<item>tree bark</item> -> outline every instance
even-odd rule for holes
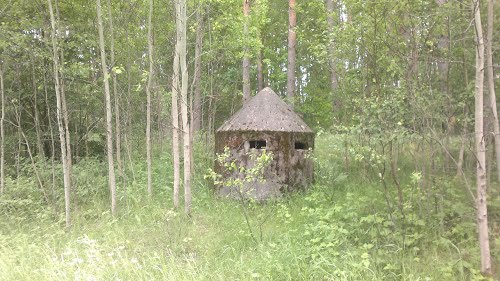
[[[332,109],[335,111],[339,111],[340,101],[336,95],[337,90],[338,86],[338,77],[336,68],[335,49],[336,49],[335,42],[333,37],[334,29],[336,25],[336,20],[334,19],[334,15],[336,4],[334,0],[326,0],[327,15],[327,19],[329,38],[328,52],[329,54],[330,78],[330,88],[332,96]]]
[[[67,107],[65,91],[64,76],[64,52],[63,48],[59,48],[60,56],[60,61],[62,62],[59,66],[60,84],[60,88],[62,111],[63,123],[65,132],[66,154],[67,160],[66,160],[68,172],[68,177],[70,192],[72,188],[72,154],[70,134],[69,127],[69,112]],[[59,29],[59,25],[58,25],[60,21],[58,0],[55,0],[56,20],[57,25],[56,28]]]
[[[115,115],[115,141],[116,153],[117,167],[119,175],[123,177],[123,166],[121,152],[121,133],[120,110],[120,99],[119,94],[117,88],[117,78],[116,71],[112,71],[111,75],[113,86],[114,107]],[[112,68],[116,67],[115,62],[114,39],[114,31],[112,11],[111,1],[107,0],[108,10],[109,23],[110,39],[110,63]]]
[[[133,59],[131,53],[131,48],[130,43],[127,47],[127,60],[125,65],[127,78],[127,93],[126,100],[127,110],[125,111],[124,118],[125,128],[123,136],[124,137],[125,147],[126,152],[130,170],[132,173],[132,180],[135,181],[136,179],[135,173],[134,164],[132,153],[132,145],[130,140],[128,136],[132,136],[131,113],[131,107],[130,98],[128,98],[132,96],[132,77],[131,73],[132,69],[132,61]],[[125,31],[125,36],[129,38],[129,31],[127,28]],[[124,182],[124,187],[126,187],[127,182],[124,176],[123,180]]]
[[[51,139],[51,176],[52,174],[51,181],[51,189],[52,201],[55,202],[56,198],[56,190],[55,185],[56,181],[55,166],[55,142],[53,129],[52,124],[51,111],[49,102],[48,97],[48,92],[46,84],[46,75],[44,72],[43,81],[44,88],[45,94],[45,103],[47,111],[47,116]]]
[[[56,23],[52,6],[52,0],[47,0],[50,15],[51,27],[52,57],[53,55],[53,72],[55,83],[55,88],[57,109],[56,112],[58,127],[60,143],[62,167],[63,171],[63,178],[65,198],[65,215],[66,227],[71,226],[70,207],[70,176],[71,178],[69,167],[67,161],[67,148],[64,125],[63,124],[62,101],[60,87],[61,86],[59,72],[60,71],[58,45],[56,35]]]
[[[463,123],[461,143],[459,153],[457,165],[457,176],[463,174],[463,167],[465,151],[465,147],[467,138],[468,124],[467,116],[469,111],[468,105],[464,103],[463,108]],[[462,36],[461,42],[462,44],[462,63],[463,69],[464,85],[467,90],[469,83],[469,75],[468,68],[466,51],[467,49],[465,36]],[[466,33],[462,28],[459,32]],[[463,10],[462,4],[460,4],[460,9]]]
[[[476,198],[477,220],[478,228],[481,264],[481,272],[485,275],[490,275],[492,274],[488,227],[487,204],[486,158],[486,154],[485,141],[483,129],[483,101],[484,67],[484,40],[481,20],[479,0],[474,0],[472,8],[474,12],[474,18],[476,37],[476,66],[475,89],[475,139],[477,163],[476,172],[477,195]]]
[[[22,122],[18,122],[19,126],[17,128],[17,137],[18,137],[17,141],[16,162],[16,179],[20,179],[19,178],[21,174],[21,155],[23,147],[22,146],[22,136],[21,134]],[[20,115],[19,119],[21,119],[22,111],[21,106],[22,108],[22,102],[21,104],[22,96],[22,88],[18,85],[16,88],[18,94],[17,99],[17,105],[13,105],[15,110],[15,106],[19,107],[18,108],[19,114]],[[19,65],[16,65],[16,73],[17,77],[20,77],[21,73],[20,72]],[[19,181],[16,181],[16,185],[19,186]]]
[[[182,127],[183,132],[184,160],[184,187],[185,211],[186,215],[190,215],[191,211],[191,168],[190,156],[191,152],[190,137],[190,128],[188,112],[188,72],[186,58],[187,47],[186,28],[187,24],[186,5],[186,0],[180,0],[179,8],[180,14],[179,20],[180,26],[179,25],[180,37],[180,47],[179,58],[181,75],[181,110],[183,129]]]
[[[496,158],[497,174],[497,178],[500,182],[500,129],[497,110],[494,77],[492,54],[493,34],[493,28],[494,20],[493,13],[494,7],[493,0],[488,0],[487,30],[486,41],[486,57],[487,81],[489,93],[490,101],[490,105],[492,112],[492,119],[494,131],[494,138]]]
[[[31,56],[31,61],[32,87],[33,95],[34,121],[36,134],[37,146],[38,155],[40,155],[40,158],[43,162],[45,159],[45,157],[42,144],[41,130],[40,126],[39,117],[38,104],[38,100],[37,98],[38,94],[36,82],[35,63],[34,59]]]
[[[179,17],[180,13],[179,8],[179,0],[176,0],[175,4],[176,16],[176,40],[174,58],[173,68],[172,85],[172,106],[171,110],[172,118],[172,139],[173,169],[173,174],[174,178],[173,185],[173,198],[174,206],[177,210],[179,207],[179,197],[180,175],[180,166],[179,143],[179,114],[178,109],[179,83],[179,62],[180,42],[179,21],[180,21]]]
[[[245,42],[243,53],[243,64],[242,62],[243,70],[243,103],[245,103],[249,100],[251,96],[250,77],[250,65],[249,48]],[[250,0],[243,0],[243,32],[244,42],[248,38],[249,34],[248,29],[249,20],[250,4]]]
[[[264,87],[264,77],[263,73],[262,54],[262,50],[259,50],[258,54],[257,63],[257,75],[258,91],[260,92]]]
[[[296,24],[295,0],[289,0],[289,15],[288,38],[288,54],[287,77],[287,96],[292,105],[294,105],[295,85],[295,75],[296,53],[296,34],[295,30]]]
[[[192,138],[194,138],[194,134],[198,132],[201,128],[201,121],[202,117],[201,112],[201,77],[202,71],[201,64],[202,60],[203,38],[204,23],[203,16],[203,6],[197,8],[197,20],[196,37],[194,65],[194,93],[192,125],[192,130],[193,134]]]
[[[5,188],[4,162],[5,155],[4,148],[5,143],[4,142],[5,139],[4,132],[5,106],[5,95],[3,75],[3,64],[0,63],[0,86],[1,102],[1,106],[0,129],[0,195],[4,194]]]
[[[146,132],[147,161],[147,176],[148,182],[147,184],[148,196],[152,198],[152,171],[151,148],[151,90],[153,79],[154,72],[153,57],[154,42],[153,41],[153,28],[152,24],[153,8],[153,0],[149,0],[149,5],[148,28],[148,52],[149,68],[149,72],[146,90],[147,98],[147,109]]]
[[[17,126],[17,138],[16,169],[16,178],[19,178],[21,175],[21,156],[23,149],[23,145],[21,131],[21,126]],[[18,94],[17,95],[17,105],[13,104],[15,110],[16,105],[19,112],[19,116],[23,113],[21,109],[22,104],[21,102],[22,98],[21,93],[22,95],[22,91],[20,87],[17,90]],[[19,67],[17,67],[16,74],[20,76]],[[19,188],[19,181],[16,181],[16,184]]]
[[[109,85],[109,74],[107,69],[103,26],[101,8],[101,1],[97,0],[97,15],[99,38],[100,51],[102,72],[103,74],[104,90],[106,106],[106,125],[107,147],[108,173],[108,180],[111,196],[111,212],[114,217],[116,214],[116,183],[114,167],[113,146],[112,118],[111,105],[111,101]]]

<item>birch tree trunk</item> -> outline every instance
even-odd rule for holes
[[[476,173],[477,194],[476,198],[477,220],[478,228],[481,263],[481,272],[485,275],[492,275],[491,262],[491,258],[489,242],[487,206],[487,190],[486,167],[486,154],[485,141],[483,129],[483,101],[484,67],[484,40],[481,20],[479,0],[473,0],[474,19],[476,35],[476,66],[475,89],[475,137],[477,164]]]
[[[4,150],[4,139],[5,141],[4,132],[5,107],[5,94],[3,76],[3,64],[0,63],[0,86],[1,102],[1,106],[0,129],[0,195],[4,194],[5,189],[5,185],[4,164],[5,153]]]
[[[51,41],[52,45],[53,67],[53,73],[55,82],[56,104],[56,112],[60,142],[61,156],[63,175],[63,179],[65,198],[65,215],[66,227],[71,226],[70,207],[70,176],[71,178],[69,167],[67,161],[67,148],[64,125],[63,124],[62,101],[60,88],[59,65],[59,55],[56,34],[56,24],[52,4],[52,0],[47,0],[50,15],[51,27]]]
[[[186,5],[186,0],[180,0],[179,8],[180,14],[180,25],[179,30],[181,35],[180,38],[180,49],[179,54],[180,70],[182,75],[181,80],[182,85],[181,88],[181,111],[183,128],[184,164],[184,187],[185,211],[186,215],[190,215],[191,211],[191,166],[190,157],[191,151],[190,132],[190,128],[188,112],[188,72],[186,58],[187,47],[186,28],[187,24]]]
[[[201,129],[201,121],[202,117],[201,112],[201,64],[202,60],[203,38],[204,23],[203,16],[203,6],[197,8],[197,21],[196,36],[194,66],[194,97],[193,106],[192,113],[193,111],[192,122],[192,131],[193,135],[192,138],[194,138],[194,134]]]
[[[179,84],[179,68],[180,34],[178,26],[179,26],[179,17],[180,13],[178,0],[176,0],[175,4],[176,16],[176,40],[174,58],[173,68],[172,85],[172,106],[171,110],[172,116],[172,138],[173,170],[174,181],[173,184],[173,196],[174,206],[177,210],[179,207],[179,197],[180,175],[180,166],[179,143],[179,117],[178,106]]]
[[[152,195],[152,176],[151,143],[151,90],[153,77],[154,73],[153,56],[153,32],[152,30],[153,0],[149,0],[149,5],[148,28],[148,49],[149,71],[148,80],[146,89],[147,97],[147,108],[146,131],[146,136],[147,158],[147,175],[148,181],[147,185],[148,195],[150,198]]]
[[[494,7],[493,0],[488,0],[487,30],[486,41],[486,59],[487,79],[490,101],[490,105],[492,112],[492,119],[494,131],[494,138],[496,158],[497,174],[497,178],[500,182],[500,127],[498,117],[496,102],[496,97],[494,79],[493,62],[492,58],[493,56],[492,52],[493,36],[493,11]]]
[[[295,86],[295,75],[296,53],[296,34],[295,30],[296,24],[295,0],[289,0],[289,15],[288,38],[288,54],[287,77],[287,96],[292,105],[294,104]]]
[[[66,154],[66,160],[68,172],[68,184],[71,193],[72,183],[72,154],[70,134],[69,127],[69,112],[67,107],[65,91],[64,77],[63,72],[64,74],[64,52],[63,48],[59,48],[60,58],[61,64],[60,62],[59,69],[60,91],[61,99],[63,123],[65,132]],[[58,0],[55,0],[56,20],[56,29],[59,29],[59,25],[58,25],[60,21]]]
[[[111,196],[111,212],[114,217],[116,214],[116,183],[114,167],[113,146],[112,118],[111,105],[111,101],[109,85],[109,74],[107,69],[105,49],[104,39],[104,35],[101,8],[101,1],[97,0],[97,15],[99,38],[100,52],[104,86],[106,107],[106,125],[107,147],[108,173],[108,180]]]
[[[117,79],[116,72],[112,70],[111,76],[113,84],[114,109],[115,113],[115,141],[116,153],[117,167],[119,175],[123,177],[123,166],[121,152],[121,139],[120,106],[120,99],[119,94],[117,90]],[[111,1],[107,0],[108,10],[109,23],[110,39],[110,61],[111,67],[116,67],[115,62],[114,39],[114,31],[112,11]]]
[[[243,69],[243,103],[245,103],[249,100],[251,96],[250,81],[250,64],[249,51],[249,47],[245,44],[243,52],[243,61],[242,65]],[[245,41],[249,34],[248,29],[249,20],[250,4],[250,0],[243,0],[243,40]]]

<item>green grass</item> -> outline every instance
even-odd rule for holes
[[[405,193],[404,218],[398,210],[389,213],[381,184],[361,177],[362,172],[342,173],[342,162],[333,160],[329,154],[336,151],[327,145],[333,141],[327,137],[317,139],[317,182],[309,191],[295,194],[281,200],[249,206],[252,230],[257,240],[252,239],[238,202],[214,198],[202,177],[206,165],[199,165],[195,179],[193,213],[191,219],[173,210],[168,182],[168,154],[161,156],[155,163],[155,196],[151,200],[146,197],[144,165],[136,165],[136,181],[120,189],[119,215],[114,219],[110,214],[102,162],[92,161],[78,164],[79,204],[73,215],[73,226],[65,230],[63,216],[46,207],[37,197],[31,198],[26,196],[37,191],[28,180],[15,190],[14,181],[10,182],[11,193],[0,201],[3,213],[0,219],[0,280],[293,280],[479,280],[479,263],[473,211],[458,181],[438,177],[429,203],[410,182],[411,171],[402,171],[401,176]],[[396,194],[393,187],[389,194],[390,202],[396,203]],[[498,257],[499,244],[493,254]]]

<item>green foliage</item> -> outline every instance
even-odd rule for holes
[[[216,160],[222,169],[220,174],[209,168],[205,179],[210,179],[217,188],[227,187],[236,191],[239,196],[239,200],[250,236],[257,242],[251,223],[252,218],[249,215],[249,209],[258,210],[258,202],[251,195],[247,196],[246,192],[250,193],[253,191],[246,185],[257,182],[265,182],[265,169],[270,165],[273,160],[273,153],[266,150],[251,150],[248,154],[250,164],[243,165],[239,159],[232,159],[230,149],[225,146],[223,154],[216,154]],[[270,214],[258,213],[255,217],[259,228],[261,242],[263,238],[262,226],[268,218]]]
[[[230,148],[226,147],[225,146],[223,154],[216,154],[216,160],[223,169],[223,170],[220,174],[209,168],[205,179],[211,179],[216,186],[220,187],[225,186],[233,188],[241,194],[244,190],[245,184],[255,182],[265,182],[264,171],[273,160],[273,153],[264,149],[259,151],[251,150],[248,154],[249,160],[252,162],[251,167],[247,167],[240,165],[237,159],[232,160]],[[235,175],[233,176],[225,176],[227,175]]]
[[[118,180],[119,217],[110,218],[105,155],[104,110],[95,23],[95,4],[88,1],[59,1],[59,42],[64,90],[66,94],[74,160],[72,193],[73,229],[62,230],[63,191],[57,129],[50,35],[46,2],[8,1],[0,11],[0,58],[4,71],[6,103],[6,192],[0,198],[0,280],[59,280],[70,279],[177,280],[251,279],[270,280],[479,280],[475,217],[469,189],[476,158],[469,152],[475,47],[468,3],[453,0],[439,6],[435,1],[369,1],[355,0],[335,1],[334,26],[329,28],[323,0],[298,1],[297,6],[297,88],[295,108],[318,133],[314,157],[316,185],[305,193],[292,195],[280,201],[257,204],[251,201],[232,202],[214,198],[201,174],[213,164],[213,152],[204,146],[202,138],[196,140],[193,219],[189,221],[170,208],[172,182],[170,145],[164,141],[169,121],[171,65],[175,27],[173,5],[155,5],[154,24],[156,79],[154,90],[153,131],[155,145],[153,165],[154,199],[148,199],[145,190],[147,181],[144,143],[145,105],[145,66],[147,4],[143,1],[112,1],[115,47],[115,65],[109,67],[117,74],[118,106],[121,110],[123,174]],[[241,1],[231,0],[188,1],[188,11],[202,10],[204,26],[202,61],[203,132],[209,145],[212,131],[241,106],[241,58],[247,54],[251,59],[252,90],[256,93],[257,59],[261,53],[265,83],[283,96],[286,88],[288,1],[254,0],[248,20],[243,18]],[[263,164],[243,169],[226,157],[219,158],[228,172],[239,172],[244,176],[226,181],[212,171],[211,180],[239,188],[246,182],[259,179],[266,162],[273,158],[265,152],[267,159],[252,159]],[[494,260],[500,258],[499,195],[491,188],[489,211]],[[453,160],[462,144],[461,132],[465,135],[464,177],[455,179]],[[330,89],[330,60],[338,72],[338,89]],[[195,42],[196,20],[189,21],[188,42]],[[27,144],[33,150],[34,166],[26,153]],[[267,235],[254,244],[256,230]],[[248,37],[242,33],[245,19],[249,25]],[[21,139],[18,127],[26,134],[27,141]],[[194,54],[194,44],[189,44],[188,54]],[[245,216],[235,216],[244,206]],[[111,36],[105,42],[109,52]],[[36,146],[40,135],[42,148]],[[331,41],[336,45],[330,54]]]
[[[392,203],[398,195],[393,187],[386,194],[376,176],[363,176],[374,172],[363,168],[364,158],[370,154],[362,145],[355,145],[356,136],[328,134],[320,131],[312,157],[316,165],[316,183],[308,192],[292,194],[281,200],[257,204],[246,202],[246,211],[254,233],[264,233],[256,244],[244,216],[236,215],[242,211],[242,202],[217,198],[210,192],[200,173],[196,173],[193,181],[194,203],[193,215],[189,219],[172,209],[170,182],[171,159],[168,151],[155,147],[153,164],[155,197],[148,199],[146,189],[146,164],[140,153],[134,156],[134,161],[135,180],[119,188],[119,215],[113,219],[110,215],[105,164],[91,157],[74,164],[75,197],[79,206],[73,210],[73,228],[63,230],[64,218],[48,208],[35,182],[27,178],[7,179],[9,193],[0,198],[0,206],[3,215],[0,219],[0,269],[2,280],[31,280],[36,272],[38,280],[106,279],[139,280],[211,280],[218,279],[245,280],[249,279],[272,280],[483,280],[476,268],[479,263],[473,210],[460,181],[442,177],[436,178],[427,194],[420,191],[425,175],[407,168],[402,157],[400,175],[405,196],[403,216],[399,210],[388,207],[385,194]],[[210,153],[197,141],[196,146],[197,171],[204,171],[211,166]],[[346,141],[350,144],[348,154],[353,160],[346,170],[344,157]],[[225,152],[218,157],[230,169],[234,169]],[[132,181],[131,170],[126,170],[127,181]],[[497,202],[491,201],[491,211],[495,210]],[[62,184],[58,182],[56,187],[60,194]],[[266,152],[266,162],[272,157]]]

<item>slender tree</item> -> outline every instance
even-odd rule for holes
[[[190,157],[191,153],[190,130],[190,126],[188,112],[188,73],[186,56],[187,48],[187,34],[186,29],[187,25],[186,0],[180,0],[179,7],[180,14],[179,19],[180,26],[178,32],[180,32],[180,44],[179,57],[181,77],[181,109],[183,137],[184,169],[184,188],[185,210],[186,215],[190,215],[191,211],[191,166]]]
[[[173,67],[172,86],[172,107],[171,111],[172,117],[172,143],[173,165],[173,174],[174,178],[173,185],[173,196],[174,206],[177,210],[179,207],[179,198],[180,176],[179,134],[179,116],[178,107],[179,85],[180,81],[179,76],[179,63],[180,41],[180,34],[178,26],[180,25],[179,20],[180,11],[179,10],[179,4],[178,0],[175,1],[176,29],[176,39],[174,57]]]
[[[464,116],[462,124],[462,134],[457,164],[457,171],[456,175],[459,176],[463,175],[463,169],[464,157],[468,132],[468,121],[469,121],[467,117],[469,112],[469,105],[466,103],[464,103],[463,108],[463,116]],[[469,85],[469,75],[466,51],[467,49],[465,36],[462,36],[461,43],[462,50],[462,54],[461,61],[462,59],[463,80],[464,84],[462,85],[467,89]],[[465,33],[463,29],[461,29],[460,32]],[[462,3],[459,7],[462,8]]]
[[[68,172],[68,183],[71,193],[72,183],[72,154],[70,133],[69,126],[69,113],[66,100],[66,95],[64,75],[65,71],[64,70],[65,63],[64,62],[64,49],[59,47],[60,61],[63,62],[59,64],[60,88],[61,101],[63,122],[65,132],[66,154],[66,160]],[[59,4],[58,0],[55,0],[56,20],[56,27],[58,31],[60,29],[59,25],[60,21]]]
[[[152,171],[151,148],[151,93],[152,83],[154,75],[153,54],[154,43],[153,40],[153,27],[152,23],[153,9],[153,0],[149,0],[149,5],[148,28],[148,52],[149,68],[149,72],[146,90],[147,98],[147,107],[146,130],[146,136],[147,158],[147,174],[148,182],[147,184],[148,196],[152,197]]]
[[[201,126],[201,121],[202,117],[201,112],[202,108],[201,103],[201,80],[202,60],[203,38],[204,23],[203,16],[203,4],[199,4],[201,5],[197,8],[196,16],[197,20],[195,49],[194,68],[193,82],[194,86],[194,91],[192,115],[192,138],[194,138],[194,133],[200,130]]]
[[[296,0],[289,0],[289,14],[288,37],[288,54],[287,77],[287,95],[292,105],[294,104],[295,86],[295,76],[296,54],[296,34],[295,30],[296,24],[296,10],[295,12]]]
[[[106,57],[104,40],[104,36],[102,16],[101,1],[97,0],[97,15],[100,51],[102,72],[103,76],[105,101],[106,103],[106,125],[107,147],[108,173],[108,180],[111,196],[111,212],[113,216],[116,215],[116,183],[114,167],[113,146],[112,118],[111,105],[111,101],[109,85],[109,75],[106,62]]]
[[[484,43],[479,0],[472,1],[472,8],[474,12],[474,22],[476,37],[476,66],[475,89],[475,139],[477,163],[476,172],[477,193],[476,198],[477,219],[479,240],[481,263],[481,272],[486,275],[492,274],[488,227],[487,202],[487,189],[486,166],[486,154],[483,119],[483,97],[484,75]]]
[[[31,57],[31,70],[32,78],[31,76],[32,84],[33,98],[34,98],[33,102],[34,116],[34,122],[36,134],[36,141],[38,154],[43,157],[39,157],[43,162],[45,159],[43,152],[44,153],[42,145],[42,134],[41,130],[39,117],[38,102],[38,94],[36,80],[35,66],[35,62],[33,56],[29,56]]]
[[[3,75],[3,65],[0,61],[0,84],[1,106],[0,129],[0,195],[4,193],[5,187],[4,163],[4,157],[5,159],[4,152],[4,142],[5,138],[4,133],[5,106],[5,95]]]
[[[53,72],[55,84],[56,102],[56,114],[58,126],[61,153],[61,157],[63,173],[63,178],[65,198],[65,203],[66,225],[68,228],[71,224],[70,209],[70,177],[71,179],[69,164],[67,161],[67,148],[64,124],[63,123],[63,116],[62,99],[60,86],[61,86],[59,73],[60,67],[58,45],[56,34],[57,31],[55,19],[51,0],[47,0],[50,15],[51,29],[52,54],[53,62]]]
[[[111,0],[107,0],[108,11],[108,15],[110,39],[110,61],[111,67],[115,69],[111,72],[111,76],[113,85],[114,109],[115,117],[115,141],[116,153],[117,167],[119,175],[122,176],[123,170],[122,158],[121,153],[121,132],[120,109],[120,99],[119,94],[117,88],[117,77],[115,61],[115,48],[114,29],[112,11]]]
[[[486,49],[486,55],[487,83],[489,92],[490,104],[492,115],[493,123],[495,148],[497,168],[497,178],[500,182],[500,127],[498,118],[496,98],[494,78],[493,63],[492,45],[493,43],[493,30],[494,20],[493,13],[494,7],[493,0],[488,0],[487,28],[487,32],[485,45]]]
[[[250,79],[250,65],[249,48],[245,42],[243,53],[243,65],[242,63],[243,69],[243,101],[244,103],[249,100],[251,96]],[[243,0],[243,33],[244,41],[246,41],[248,37],[249,33],[248,29],[249,21],[250,4],[250,0]]]
[[[260,92],[264,87],[264,80],[262,58],[262,50],[259,50],[257,60],[257,81],[258,91]]]
[[[48,125],[50,133],[51,163],[51,185],[52,199],[55,200],[56,196],[56,192],[55,187],[56,183],[55,162],[55,141],[52,123],[52,118],[47,118],[48,120]],[[43,81],[45,96],[45,100],[46,112],[47,116],[51,116],[51,109],[48,97],[49,97],[46,80],[46,74],[44,73],[43,77]]]
[[[201,93],[202,55],[203,35],[204,23],[203,14],[204,6],[201,1],[196,8],[196,19],[197,23],[196,30],[195,56],[194,61],[194,73],[193,77],[192,90],[190,96],[190,114],[190,148],[191,146],[190,157],[191,169],[190,171],[193,175],[195,166],[194,165],[193,145],[195,136],[201,128],[202,112],[201,97]]]
[[[334,37],[334,30],[337,22],[334,16],[335,14],[336,3],[335,0],[326,0],[327,19],[329,38],[328,50],[330,73],[330,89],[332,96],[332,109],[339,112],[340,98],[336,97],[338,85],[338,77],[336,67],[335,49],[336,49]]]

